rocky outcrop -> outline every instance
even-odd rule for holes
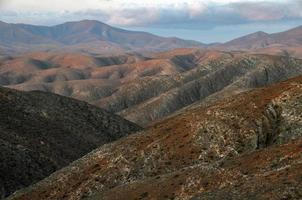
[[[256,148],[264,148],[274,143],[276,139],[280,136],[281,130],[281,121],[282,107],[281,107],[277,104],[271,103],[273,104],[269,104],[264,112],[262,119],[258,122],[256,122],[258,127],[257,134],[257,139]]]

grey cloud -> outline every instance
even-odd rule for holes
[[[293,0],[295,1],[282,2],[284,3],[278,2],[274,3],[270,2],[265,2],[265,1],[258,3],[253,2],[243,3],[230,4],[229,7],[233,9],[235,13],[247,19],[247,20],[256,21],[264,21],[277,20],[291,18],[298,18],[302,17],[302,5],[301,0]]]
[[[181,9],[171,6],[172,7],[150,8],[137,8],[116,10],[112,12],[105,12],[105,16],[106,21],[114,25],[131,26],[149,25],[152,26],[163,26],[168,24],[171,26],[177,27],[186,26],[186,24],[199,24],[206,27],[220,25],[236,24],[261,21],[272,21],[294,19],[302,19],[302,0],[291,0],[283,3],[275,3],[266,1],[260,2],[233,3],[221,6],[213,5],[203,6],[195,8],[184,4]],[[97,13],[104,13],[102,10],[89,10],[86,14],[92,13],[97,16]],[[199,8],[201,12],[197,12]]]
[[[67,21],[85,19],[95,19],[114,25],[125,26],[123,27],[143,26],[183,28],[189,28],[193,29],[196,27],[205,29],[223,25],[242,24],[253,22],[274,21],[297,19],[302,19],[302,0],[290,0],[284,3],[276,3],[265,1],[261,2],[256,2],[234,3],[224,5],[210,4],[206,5],[201,3],[190,4],[186,3],[176,6],[174,5],[162,7],[134,7],[128,8],[126,7],[109,9],[96,9],[84,10],[76,12],[48,13],[35,13],[34,16],[29,13],[10,13],[0,12],[0,19],[8,19],[12,20],[14,18],[25,19],[30,23],[30,21],[37,24],[50,24],[61,23],[62,20]]]

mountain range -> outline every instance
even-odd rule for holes
[[[216,43],[212,45],[207,45],[200,42],[180,39],[175,37],[167,38],[158,36],[145,32],[130,31],[114,27],[95,20],[82,20],[84,21],[68,22],[54,26],[42,26],[23,24],[11,24],[0,21],[0,50],[2,50],[2,54],[21,52],[35,51],[74,52],[111,55],[122,54],[126,52],[137,52],[144,53],[158,51],[164,51],[179,48],[189,48],[193,47],[198,48],[204,47],[205,48],[224,50],[242,50],[249,51],[259,49],[264,53],[281,53],[285,50],[290,51],[292,55],[302,56],[302,37],[302,27],[300,26],[290,30],[278,33],[269,34],[261,31],[250,34],[230,41],[225,43]]]
[[[221,44],[206,45],[199,42],[157,36],[147,33],[122,30],[91,19],[77,22],[69,22],[55,26],[39,26],[23,24],[11,24],[0,22],[0,196],[9,200],[73,200],[88,199],[92,200],[107,199],[182,199],[186,200],[255,199],[301,199],[302,173],[302,28],[298,27],[284,32],[271,34],[258,32]]]
[[[49,51],[94,53],[103,54],[120,54],[129,51],[156,51],[187,47],[203,47],[201,43],[194,41],[183,40],[178,38],[166,38],[153,35],[149,33],[143,32],[129,31],[113,27],[98,21],[90,20],[82,20],[84,21],[70,22],[50,27],[44,26],[39,26],[23,24],[9,24],[4,22],[0,22],[0,45],[3,49],[3,51],[12,52],[21,52],[36,51],[40,50]]]

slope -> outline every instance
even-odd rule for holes
[[[301,58],[302,56],[301,50],[302,42],[302,26],[301,26],[282,32],[270,34],[263,32],[256,32],[230,41],[223,44],[213,45],[209,48],[231,50],[240,50],[251,51],[256,53],[260,51],[260,52],[270,54],[279,55],[286,51],[290,52],[291,54]]]
[[[0,172],[0,197],[7,196],[16,190],[29,185],[38,181],[94,149],[106,143],[111,142],[131,133],[141,129],[140,127],[108,112],[90,105],[86,103],[53,94],[35,91],[33,92],[21,92],[5,88],[0,88],[0,101],[1,105],[0,112]]]
[[[301,153],[302,115],[302,76],[268,87],[246,92],[205,107],[200,107],[187,111],[156,124],[147,130],[129,136],[111,144],[101,147],[40,182],[11,196],[9,199],[27,200],[44,199],[183,199],[189,199],[197,194],[200,198],[209,196],[216,200],[229,191],[233,197],[249,197],[254,194],[255,199],[260,199],[274,192],[278,195],[292,195],[292,199],[298,199],[300,194],[298,185],[301,175]],[[254,189],[261,188],[261,192],[257,193]],[[239,185],[243,182],[249,185]],[[279,144],[287,145],[275,146]]]

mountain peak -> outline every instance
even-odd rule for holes
[[[110,27],[110,26],[102,22],[95,20],[83,20],[79,21],[72,21],[61,24],[60,24],[54,27],[68,27],[70,30],[70,27],[75,28],[79,28],[78,32],[79,31],[85,31],[91,28],[96,27]]]
[[[70,21],[62,24],[78,24],[93,25],[108,25],[100,21],[95,20],[91,20],[85,19],[86,20],[76,21]]]
[[[19,51],[18,44],[22,45],[22,49],[25,47],[24,44],[29,44],[28,49],[24,49],[24,51],[33,51],[37,50],[32,44],[38,45],[43,44],[43,48],[48,49],[46,50],[57,48],[62,49],[61,45],[66,47],[70,51],[88,51],[91,53],[103,53],[110,54],[125,51],[160,51],[169,50],[174,48],[193,47],[202,47],[202,44],[198,42],[179,39],[171,39],[158,36],[143,32],[131,31],[116,28],[99,21],[86,19],[81,21],[74,21],[68,22],[54,26],[43,26],[20,24],[10,24],[9,29],[4,23],[0,25],[1,44],[10,44],[14,43],[14,47],[11,47],[13,51]],[[76,45],[77,48],[70,48],[69,45]],[[42,46],[37,46],[38,50],[45,50],[40,47]],[[59,45],[54,47],[54,44]]]
[[[258,37],[264,37],[269,36],[269,34],[265,32],[261,31],[257,31],[257,32],[252,33],[245,36],[243,37],[249,37],[253,38]]]

